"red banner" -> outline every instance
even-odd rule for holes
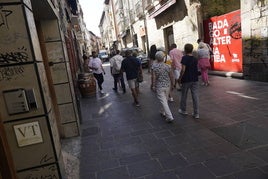
[[[204,29],[205,35],[204,42],[208,43],[213,49],[214,57],[214,62],[212,62],[213,70],[223,71],[236,72],[242,72],[242,41],[241,26],[241,22],[240,9],[227,14],[219,16],[213,17],[204,21]]]

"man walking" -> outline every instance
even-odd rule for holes
[[[174,84],[174,88],[176,88],[176,85],[180,75],[181,67],[182,69],[181,61],[183,54],[181,50],[177,49],[177,45],[175,44],[171,44],[171,49],[169,53],[170,59],[171,57],[172,64],[171,64],[173,72],[174,72],[175,83]]]
[[[123,90],[123,93],[126,93],[126,89],[124,79],[123,74],[121,70],[121,66],[123,59],[124,58],[120,55],[120,51],[118,50],[116,50],[116,55],[111,58],[110,61],[111,73],[114,79],[114,86],[113,90],[117,92],[118,90],[118,85],[119,81]]]
[[[129,87],[131,90],[134,101],[134,103],[136,106],[140,106],[138,99],[138,89],[139,85],[137,81],[138,73],[140,69],[142,72],[142,67],[140,62],[138,58],[132,56],[132,52],[131,50],[127,50],[125,53],[126,57],[122,62],[121,70],[126,73],[126,78],[128,82]]]
[[[103,94],[104,94],[102,86],[102,84],[104,81],[103,73],[104,75],[105,73],[104,68],[103,68],[101,59],[97,57],[97,54],[94,50],[92,53],[92,59],[90,60],[88,65],[89,69],[91,69],[95,78],[97,81],[100,93]]]
[[[181,65],[182,63],[182,69],[180,74],[179,83],[181,86],[181,98],[179,112],[181,114],[186,115],[188,114],[186,110],[187,98],[187,94],[190,89],[192,97],[193,105],[193,116],[195,119],[199,119],[199,109],[198,102],[199,104],[198,91],[198,62],[197,58],[194,57],[192,53],[193,51],[193,45],[191,44],[185,44],[184,48],[185,54],[182,58]]]

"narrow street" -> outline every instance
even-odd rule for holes
[[[132,97],[129,90],[126,94],[116,93],[112,90],[112,79],[109,73],[109,66],[107,65],[104,85],[105,95],[81,99],[82,119],[82,132],[81,137],[64,140],[63,145],[64,150],[77,159],[74,166],[70,166],[69,170],[78,169],[73,171],[77,176],[68,175],[73,178],[78,176],[82,179],[119,179],[134,178],[147,179],[151,178],[186,179],[212,179],[216,178],[257,179],[268,179],[268,135],[267,131],[268,125],[268,93],[268,85],[265,83],[214,76],[210,76],[211,86],[207,87],[200,86],[200,119],[196,120],[189,115],[184,117],[178,113],[179,98],[180,92],[174,91],[175,102],[169,103],[176,120],[172,123],[166,123],[158,113],[159,104],[154,94],[150,89],[150,77],[144,68],[145,81],[141,85],[140,103],[141,107],[132,106]],[[191,96],[189,96],[188,113],[192,113]]]

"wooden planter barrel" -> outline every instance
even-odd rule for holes
[[[96,94],[96,81],[92,73],[81,73],[83,74],[78,74],[78,84],[82,97],[88,97],[95,96]]]

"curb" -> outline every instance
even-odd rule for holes
[[[220,71],[209,71],[208,73],[209,75],[213,75],[227,77],[242,79],[244,79],[243,73],[232,72]]]

